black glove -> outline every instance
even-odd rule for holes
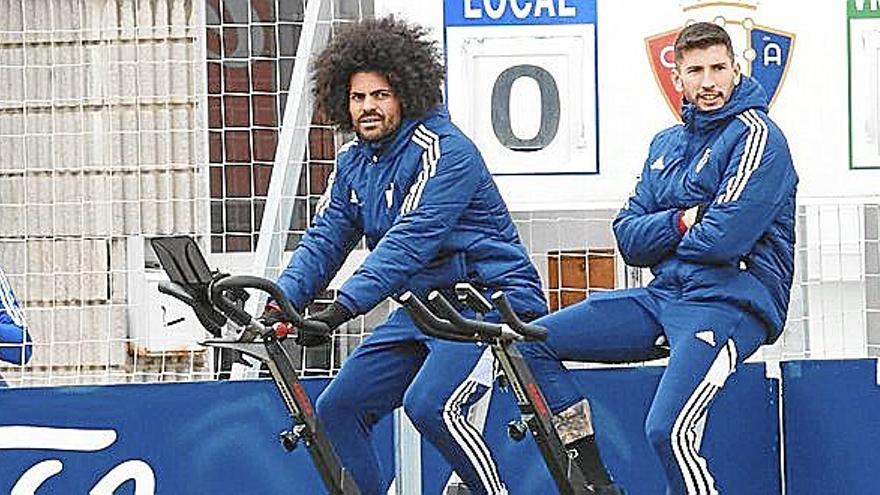
[[[324,309],[313,314],[306,318],[302,327],[298,330],[295,343],[307,347],[317,346],[329,343],[332,332],[339,326],[354,317],[351,311],[344,306],[337,302],[334,302]]]
[[[278,304],[273,301],[268,301],[264,307],[263,313],[257,318],[264,326],[273,326],[278,323],[290,323],[283,317],[283,312]]]
[[[257,318],[264,326],[274,328],[277,338],[284,338],[293,331],[289,318],[285,318],[284,313],[278,304],[273,301],[268,301],[264,307],[263,313]]]

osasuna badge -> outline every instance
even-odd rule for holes
[[[680,116],[681,93],[677,92],[673,84],[671,70],[675,67],[674,50],[674,43],[681,28],[671,30],[645,38],[646,47],[655,79],[669,107],[676,115]]]
[[[680,119],[681,94],[674,88],[671,72],[675,65],[674,52],[674,42],[683,27],[694,22],[713,22],[724,27],[731,37],[736,60],[744,74],[757,80],[767,92],[772,106],[779,92],[790,64],[795,38],[793,33],[759,24],[757,18],[758,2],[754,0],[745,0],[722,2],[711,0],[685,0],[680,3],[685,22],[682,27],[673,28],[644,38],[649,61],[657,83],[671,111]]]
[[[746,59],[752,58],[748,66],[750,70],[749,75],[759,81],[769,95],[771,105],[775,100],[788,68],[795,39],[795,34],[749,23],[744,23],[744,27],[751,25],[748,29],[749,44],[745,54]]]

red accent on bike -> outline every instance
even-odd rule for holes
[[[550,416],[549,409],[542,394],[535,383],[531,383],[527,385],[527,392],[533,403],[539,415],[543,417],[547,417]]]
[[[277,338],[282,339],[286,338],[293,331],[293,327],[288,323],[279,323],[275,325],[274,329]]]
[[[297,383],[293,385],[293,392],[297,399],[300,407],[305,414],[309,416],[313,416],[314,412],[311,405],[311,402],[307,394],[301,384]]]

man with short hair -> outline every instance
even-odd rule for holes
[[[670,358],[644,425],[649,440],[663,464],[670,494],[710,494],[718,492],[706,459],[699,454],[702,428],[710,404],[735,368],[765,343],[773,343],[783,331],[793,274],[796,174],[784,135],[767,114],[768,98],[763,88],[753,79],[743,76],[735,62],[731,41],[724,29],[712,23],[697,23],[684,28],[675,42],[674,86],[683,94],[683,122],[654,136],[637,188],[612,224],[620,251],[628,265],[651,268],[655,278],[646,287],[593,294],[585,301],[533,322],[549,329],[548,341],[520,346],[554,412],[574,407],[582,401],[560,361],[642,361],[658,357],[658,342],[667,342]]]
[[[0,360],[14,364],[23,365],[29,361],[32,353],[31,341],[27,331],[27,325],[22,311],[7,277],[0,267]],[[0,386],[6,386],[5,382],[0,378]]]
[[[339,149],[336,168],[318,205],[316,215],[278,283],[287,298],[300,310],[324,289],[363,235],[371,253],[339,290],[334,303],[309,318],[326,324],[332,330],[389,298],[411,291],[422,299],[432,288],[451,291],[456,283],[467,281],[487,294],[503,289],[517,312],[528,321],[546,313],[546,303],[539,278],[488,169],[474,144],[450,120],[442,105],[443,66],[435,43],[426,39],[426,29],[391,18],[368,20],[341,27],[314,64],[315,93],[320,110],[342,131],[354,131],[356,138]],[[345,360],[340,371],[317,400],[317,412],[341,460],[367,495],[385,493],[391,481],[384,478],[370,437],[374,423],[401,405],[422,435],[436,446],[473,493],[507,493],[494,459],[478,429],[467,420],[468,409],[491,387],[493,362],[488,346],[440,340],[422,334],[404,310],[398,308]],[[331,336],[301,329],[297,339],[306,346],[327,343]]]

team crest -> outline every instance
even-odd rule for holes
[[[757,8],[757,1],[742,0],[731,2],[720,2],[708,0],[690,0],[682,2],[682,9],[686,19],[685,25],[698,21],[710,21],[723,26],[731,36],[736,58],[744,75],[753,77],[765,88],[772,106],[779,92],[790,64],[795,38],[795,34],[758,24],[754,19]],[[674,42],[682,28],[678,27],[645,38],[645,45],[656,81],[669,107],[676,116],[680,118],[681,94],[674,88],[671,71],[674,66]]]

